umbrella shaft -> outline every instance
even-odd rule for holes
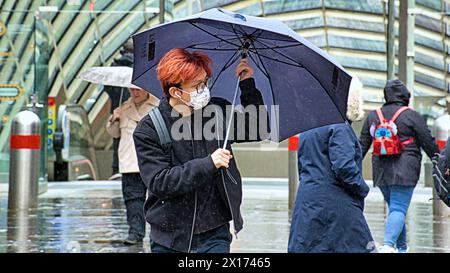
[[[229,136],[231,125],[232,121],[233,121],[235,105],[237,96],[237,94],[239,87],[240,77],[238,77],[237,82],[233,99],[232,104],[231,112],[231,116],[227,126],[227,129],[225,138],[223,146],[223,149],[226,149],[227,144]]]
[[[124,91],[122,86],[121,91],[119,102],[119,106],[121,106],[123,97],[123,93]]]
[[[244,43],[241,56],[242,58],[246,58],[248,54],[248,50],[251,44],[250,43],[247,39]]]

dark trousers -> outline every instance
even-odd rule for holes
[[[119,173],[119,165],[118,154],[118,150],[120,139],[121,138],[113,138],[112,151],[113,151],[112,164],[112,170],[113,174]]]
[[[232,236],[229,230],[230,226],[228,223],[209,231],[202,233],[194,235],[192,239],[191,253],[229,253],[232,240]],[[157,243],[150,239],[150,245],[152,253],[182,253],[180,252],[161,245]]]
[[[133,234],[139,238],[145,238],[145,227],[146,223],[144,215],[144,204],[146,196],[146,188],[143,182],[139,173],[122,173],[122,188],[123,196],[126,208],[127,222],[129,226],[129,235]]]

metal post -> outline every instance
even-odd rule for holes
[[[165,0],[160,0],[159,3],[159,23],[162,24],[165,22]]]
[[[433,239],[434,247],[443,249],[448,248],[449,245],[450,247],[450,230],[448,227],[448,221],[446,220],[440,219],[440,217],[433,216],[433,235],[434,233]]]
[[[395,78],[395,36],[396,38],[395,31],[395,0],[389,0],[388,3],[388,18],[387,41],[387,80],[391,80]]]
[[[12,122],[10,142],[10,165],[9,182],[8,209],[13,210],[23,210],[37,208],[37,202],[39,171],[41,139],[40,133],[41,125],[41,121],[37,114],[27,110],[18,113]]]
[[[14,253],[29,253],[32,248],[32,244],[31,237],[35,237],[37,232],[37,219],[36,215],[31,212],[27,210],[21,210],[13,211],[9,210],[7,214],[8,217],[7,222],[7,240],[15,243],[7,245],[7,252]]]
[[[295,205],[296,196],[298,185],[299,178],[298,169],[298,151],[297,153],[298,148],[299,136],[289,137],[288,142],[288,181],[289,185],[288,186],[289,190],[288,203],[288,207],[289,221],[292,216],[292,211]]]
[[[415,57],[414,49],[415,39],[414,35],[415,23],[415,17],[414,13],[415,5],[415,0],[405,0],[400,2],[400,16],[399,23],[400,27],[399,38],[399,79],[403,81],[406,86],[411,93],[410,106],[414,107],[414,55]]]

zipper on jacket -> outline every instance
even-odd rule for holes
[[[194,214],[192,224],[190,240],[189,245],[188,253],[190,253],[191,252],[192,242],[194,234],[195,222],[196,215],[197,201],[197,192],[195,189],[194,209]]]
[[[190,238],[188,252],[189,253],[191,252],[192,242],[194,234],[195,222],[196,218],[197,204],[197,192],[195,188],[194,208],[194,213],[192,223],[191,233]],[[190,128],[191,138],[191,142],[192,148],[193,158],[195,158],[195,151],[193,138],[193,134],[192,129],[189,122],[188,121],[189,130]]]
[[[221,175],[224,188],[230,210],[233,222],[234,225],[234,220],[235,218],[233,212],[233,208],[232,210],[231,204],[227,190],[223,173],[223,168],[221,171]],[[238,238],[236,229],[233,224],[234,232],[234,234],[237,240]]]

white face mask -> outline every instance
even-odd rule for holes
[[[209,89],[206,85],[201,91],[200,89],[200,93],[195,92],[187,92],[183,90],[178,88],[180,91],[191,94],[190,95],[190,101],[188,102],[182,99],[180,95],[176,94],[178,98],[182,101],[187,105],[191,107],[195,110],[198,110],[204,107],[209,103],[210,99],[210,93]]]

